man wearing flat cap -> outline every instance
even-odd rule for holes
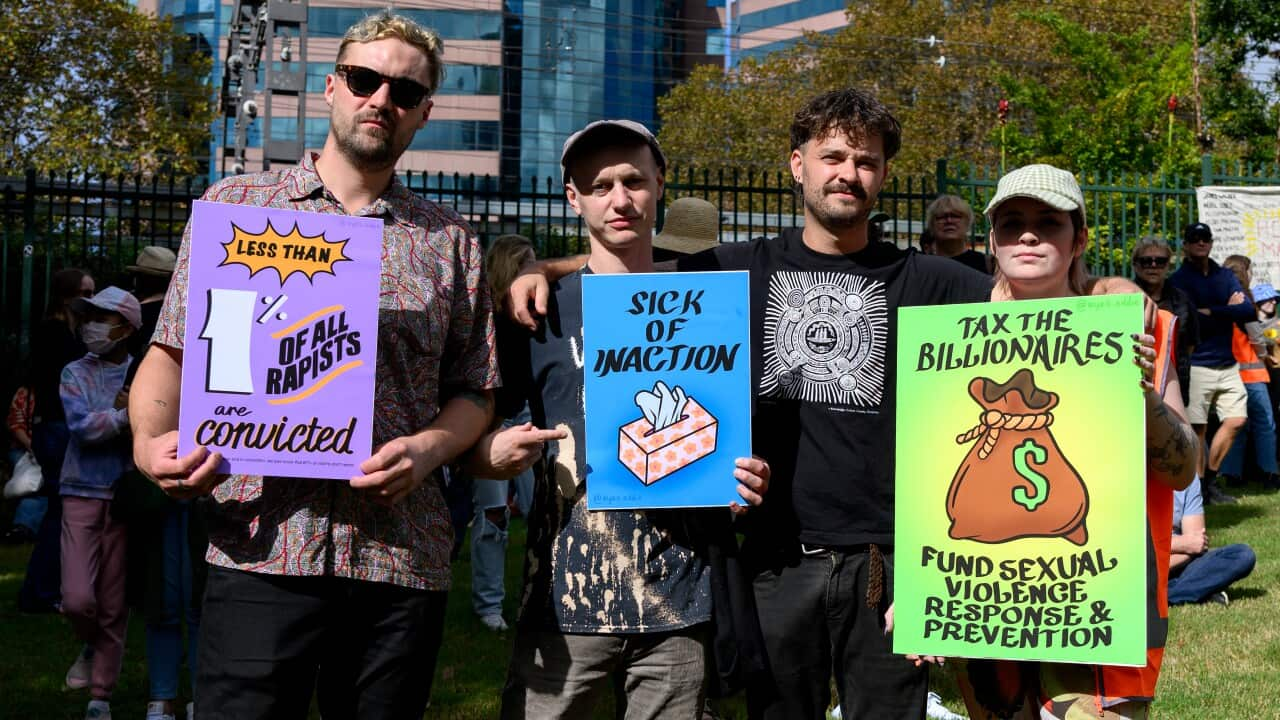
[[[588,231],[591,249],[589,260],[551,286],[545,326],[534,333],[521,329],[498,339],[503,386],[497,397],[497,415],[511,417],[528,402],[534,426],[505,428],[483,437],[471,456],[471,468],[479,477],[510,478],[543,456],[546,472],[537,481],[529,522],[527,567],[516,638],[502,702],[503,719],[589,717],[594,705],[613,688],[613,677],[621,677],[626,717],[697,717],[706,689],[706,670],[713,592],[706,537],[693,511],[588,511],[586,499],[587,468],[584,403],[582,277],[589,274],[653,272],[653,231],[663,190],[666,159],[652,133],[640,123],[624,120],[595,121],[567,139],[562,152],[565,197]],[[759,503],[767,484],[768,466],[757,458],[738,458],[735,473],[744,502]],[[717,514],[730,538],[728,513]]]

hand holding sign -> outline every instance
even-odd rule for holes
[[[153,439],[140,439],[135,445],[134,460],[138,470],[151,479],[169,496],[179,500],[190,499],[209,494],[220,484],[227,479],[228,475],[216,473],[222,459],[220,452],[209,453],[205,447],[199,447],[182,457],[178,457],[178,431],[172,431]]]
[[[735,501],[730,503],[730,509],[736,515],[742,515],[746,513],[750,506],[757,506],[763,503],[764,496],[768,491],[771,474],[771,469],[767,462],[757,456],[753,456],[749,458],[735,458],[734,476],[739,482],[737,493],[748,503],[748,507],[741,505]]]

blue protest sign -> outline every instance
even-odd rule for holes
[[[584,275],[583,280],[584,355],[588,508],[592,510],[725,506],[740,499],[733,474],[735,458],[750,456],[751,409],[748,273],[744,272]]]

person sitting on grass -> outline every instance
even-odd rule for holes
[[[1249,545],[1239,543],[1211,549],[1205,522],[1203,499],[1201,495],[1200,482],[1198,478],[1185,489],[1174,493],[1173,533],[1169,566],[1168,599],[1169,605],[1212,602],[1229,605],[1228,587],[1251,573],[1256,563],[1255,553]]]

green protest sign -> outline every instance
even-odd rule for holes
[[[1142,299],[1137,294],[1094,297],[908,308],[899,310],[894,586],[895,598],[894,652],[930,655],[1140,665],[1145,663],[1146,638],[1145,408],[1129,335],[1142,329]]]

